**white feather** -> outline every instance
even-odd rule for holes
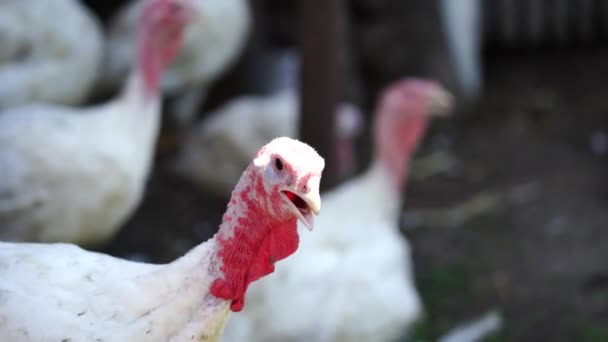
[[[470,322],[468,322],[450,330],[447,334],[439,338],[438,342],[472,342],[481,341],[489,335],[496,333],[502,328],[503,320],[500,314],[495,311],[490,311],[480,318]]]
[[[104,105],[82,109],[46,105],[33,105],[16,108],[0,114],[0,169],[4,170],[0,182],[0,239],[14,241],[58,241],[80,243],[98,243],[111,237],[135,208],[141,199],[150,166],[154,145],[158,132],[160,111],[158,99],[145,102],[132,91],[129,95]]]
[[[85,101],[97,77],[99,65],[101,61],[103,39],[97,18],[77,0],[56,0],[50,1],[28,0],[0,0],[0,76],[0,110],[33,102],[41,102],[68,105],[80,104]]]
[[[214,239],[193,249],[185,256],[168,265],[156,265],[127,261],[98,253],[86,251],[74,245],[62,244],[34,244],[0,243],[0,340],[18,342],[95,341],[150,341],[188,341],[193,339],[200,340],[214,331],[228,313],[229,301],[222,301],[208,294],[213,278],[205,270],[205,262],[214,250]]]

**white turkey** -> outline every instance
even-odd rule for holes
[[[171,111],[176,115],[177,123],[183,125],[190,124],[196,115],[196,110],[204,99],[211,84],[236,60],[244,46],[251,26],[251,14],[247,0],[183,0],[191,5],[194,15],[185,32],[184,47],[162,80],[163,89],[169,94],[178,97]],[[137,18],[147,0],[133,0],[120,10],[111,22],[101,83],[105,88],[115,88],[122,82],[132,62],[135,51],[133,42]]]
[[[0,114],[0,212],[0,240],[69,242],[88,245],[101,243],[111,238],[137,206],[141,199],[151,164],[159,128],[161,94],[158,81],[180,48],[183,30],[189,18],[189,9],[178,0],[151,0],[147,4],[139,26],[137,66],[133,69],[122,93],[115,99],[105,104],[86,108],[75,108],[47,105],[32,105],[14,108]]]
[[[313,341],[317,342],[396,341],[420,317],[422,305],[414,283],[409,243],[400,233],[398,222],[401,204],[401,190],[406,180],[409,162],[423,136],[432,116],[446,114],[451,96],[433,80],[405,79],[392,84],[384,93],[375,112],[374,139],[375,154],[373,163],[365,173],[323,194],[323,213],[316,219],[317,233],[302,237],[301,248],[272,275],[251,286],[247,295],[248,306],[229,322],[222,342],[304,342]]]
[[[250,95],[237,97],[211,113],[203,120],[188,131],[180,147],[176,160],[176,170],[180,175],[198,185],[203,189],[221,196],[228,196],[232,185],[238,179],[241,169],[247,164],[249,156],[262,146],[264,142],[278,136],[296,137],[299,117],[299,98],[296,89],[287,88],[265,96]],[[341,174],[346,175],[353,171],[356,162],[354,150],[354,139],[362,127],[362,114],[355,105],[343,103],[336,109],[337,123],[336,127],[338,160]]]
[[[311,230],[314,224],[314,216],[320,209],[319,187],[324,161],[309,145],[287,138],[277,138],[262,148],[244,172],[234,190],[218,232],[214,237],[194,248],[182,257],[169,264],[157,265],[128,261],[93,252],[68,244],[0,243],[0,340],[13,342],[108,341],[116,342],[217,341],[230,311],[240,311],[245,304],[244,296],[251,283],[273,272],[276,263],[292,254],[298,247],[297,221],[301,221]]]
[[[0,0],[0,110],[31,103],[39,102],[66,105],[73,105],[82,103],[86,100],[97,77],[102,57],[103,36],[97,19],[79,0],[55,0],[51,1],[29,0]]]

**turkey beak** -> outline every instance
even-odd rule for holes
[[[317,190],[313,193],[310,193],[303,198],[309,206],[312,211],[314,215],[318,215],[320,213],[321,205],[321,200],[320,195]]]
[[[282,194],[286,199],[288,204],[299,220],[301,220],[305,227],[310,231],[312,231],[314,227],[314,216],[319,214],[321,207],[321,199],[319,191],[319,185],[320,179],[311,178],[308,182],[308,186],[309,191],[306,193],[290,188],[283,189]]]
[[[320,213],[321,205],[321,199],[319,190],[320,186],[320,182],[321,178],[319,177],[310,177],[307,183],[308,192],[305,196],[305,200],[315,215],[317,215]]]
[[[447,116],[450,114],[450,110],[452,106],[453,101],[453,97],[450,92],[444,88],[440,87],[435,90],[430,99],[431,113],[436,116]]]
[[[318,191],[311,191],[304,195],[299,195],[302,200],[307,204],[309,210],[298,208],[301,216],[300,218],[308,230],[312,231],[314,227],[314,217],[320,213],[321,205],[321,200],[320,195]]]

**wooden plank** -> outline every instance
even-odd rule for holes
[[[319,1],[299,0],[298,5],[299,21],[298,40],[301,57],[300,82],[301,95],[300,99],[301,113],[299,125],[299,132],[301,139],[315,148],[325,159],[326,164],[323,176],[322,189],[328,189],[337,182],[336,149],[336,143],[334,131],[335,119],[333,114],[338,102],[339,92],[338,88],[339,84],[338,50],[340,35],[341,16],[344,16],[343,0],[323,0]]]

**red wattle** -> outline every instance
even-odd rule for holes
[[[233,235],[229,238],[223,238],[221,234],[215,237],[220,247],[217,253],[222,262],[223,277],[214,280],[210,290],[213,295],[219,298],[232,301],[231,310],[235,312],[242,310],[245,299],[245,294],[249,284],[273,272],[275,268],[274,263],[294,253],[297,249],[299,241],[296,219],[281,222],[280,218],[272,217],[255,199],[265,197],[263,186],[255,186],[254,190],[256,194],[251,200],[245,193],[251,190],[248,188],[239,196],[239,200],[246,202],[248,210],[240,218],[232,217],[231,223],[235,225],[233,229]],[[272,201],[282,201],[281,194],[277,191]]]

